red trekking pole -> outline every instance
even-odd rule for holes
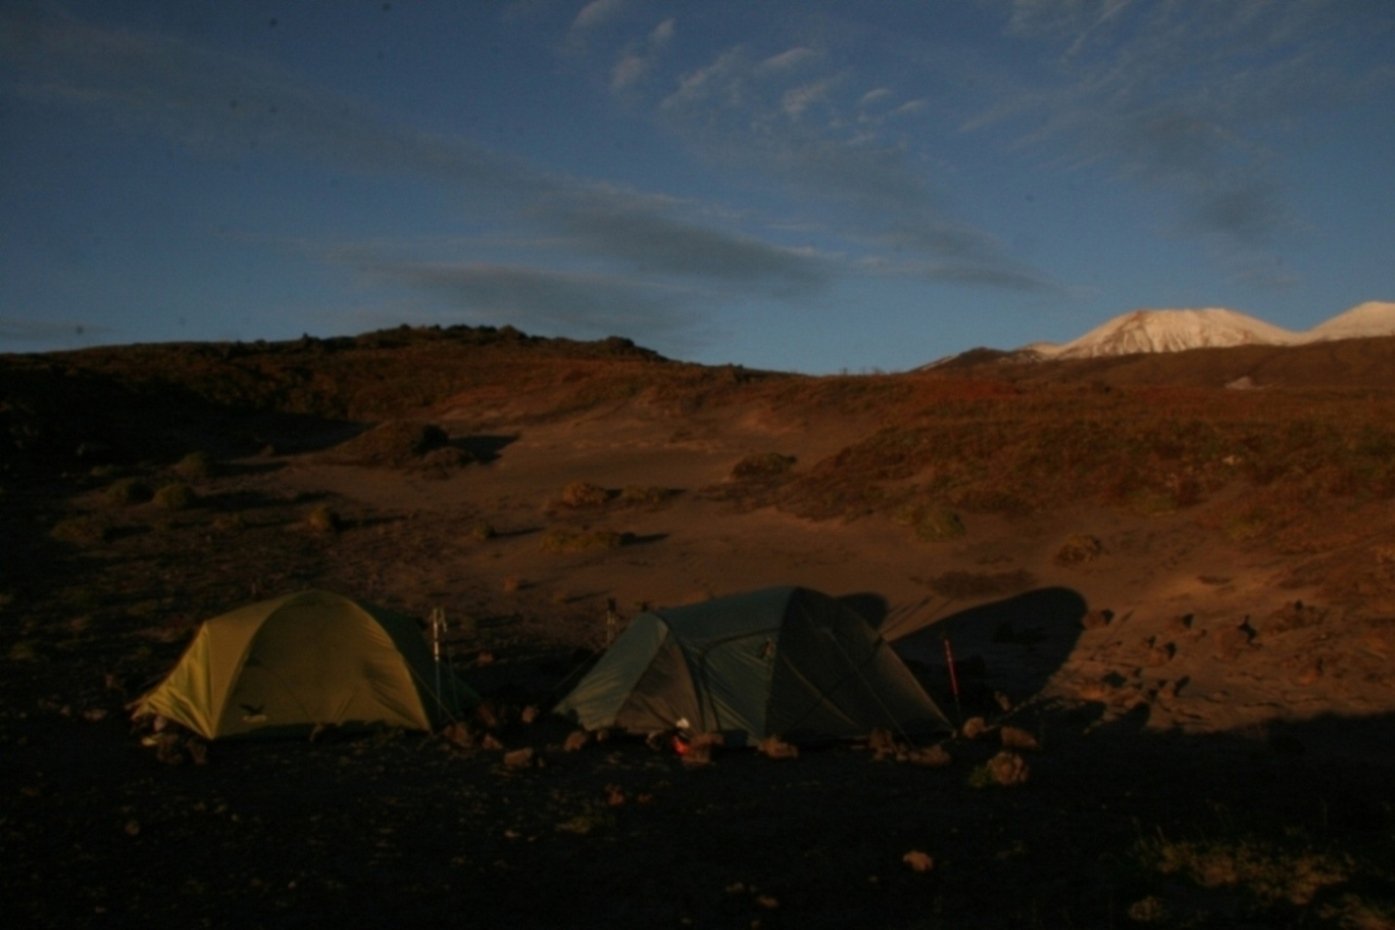
[[[952,693],[955,701],[956,710],[961,726],[963,722],[962,708],[960,704],[960,695],[956,665],[953,654],[950,640],[946,634],[943,639]]]

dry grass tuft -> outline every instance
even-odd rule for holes
[[[632,534],[603,529],[585,529],[579,530],[559,527],[551,529],[544,534],[541,545],[545,551],[561,553],[572,553],[616,549],[633,541]]]

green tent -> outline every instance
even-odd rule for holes
[[[908,734],[952,731],[952,726],[893,650],[859,615],[838,600],[804,587],[776,587],[720,598],[700,604],[640,614],[555,710],[576,719],[586,729],[617,728],[637,734],[686,727],[699,732],[723,732],[729,744],[753,743],[774,735],[791,742],[857,738],[881,727]]]
[[[171,674],[133,705],[136,719],[157,715],[182,725],[206,739],[294,732],[320,725],[350,726],[379,724],[434,731],[479,699],[445,666],[437,666],[416,624],[406,618],[365,607],[333,593],[310,590],[245,606],[204,622]]]

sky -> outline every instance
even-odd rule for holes
[[[1380,0],[764,0],[517,0],[510,2],[4,0],[0,5],[0,353],[144,342],[277,340],[347,335],[396,326],[512,326],[528,334],[589,340],[621,335],[673,359],[819,374],[906,370],[970,348],[1068,341],[1113,317],[1139,308],[1227,307],[1300,332],[1367,300],[1395,300],[1395,4]]]

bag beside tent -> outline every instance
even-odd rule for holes
[[[792,742],[858,738],[880,727],[907,734],[949,732],[953,727],[893,650],[860,616],[838,600],[805,587],[776,587],[716,599],[701,604],[640,614],[555,710],[589,729],[617,728],[639,734],[687,726],[696,731],[725,733],[729,744],[753,744],[773,735]]]
[[[288,733],[323,725],[350,727],[380,724],[433,732],[479,700],[447,667],[437,667],[420,632],[410,619],[361,605],[334,593],[311,590],[248,605],[206,621],[167,678],[133,704],[133,717],[163,716],[207,739]]]

